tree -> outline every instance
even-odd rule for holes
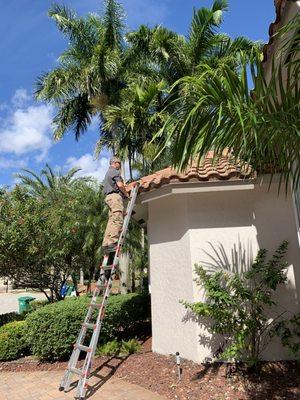
[[[187,37],[180,35],[165,28],[159,25],[152,29],[142,24],[136,32],[129,32],[126,37],[131,46],[128,51],[129,56],[127,61],[130,63],[134,73],[140,71],[140,75],[149,76],[160,76],[160,79],[164,79],[171,85],[180,78],[196,74],[205,62],[215,69],[220,65],[229,65],[233,68],[239,65],[239,55],[241,50],[248,54],[259,45],[243,37],[232,39],[227,35],[218,32],[223,20],[224,13],[228,10],[228,0],[215,0],[210,8],[203,7],[193,10],[193,15]]]
[[[153,160],[155,145],[152,141],[153,137],[153,133],[158,131],[162,127],[166,117],[163,112],[163,98],[166,91],[166,82],[163,81],[157,82],[149,80],[143,84],[133,82],[125,89],[122,92],[119,106],[108,106],[104,112],[104,116],[105,122],[104,127],[108,133],[113,127],[117,133],[115,143],[118,154],[129,161],[129,166],[130,178],[133,179],[132,168],[138,169],[143,175],[152,172],[154,166]],[[109,143],[104,138],[98,142],[99,150],[103,146],[109,147]]]
[[[291,31],[300,24],[299,15],[280,34],[287,35],[286,44],[277,55],[272,67],[271,79],[266,81],[261,52],[254,49],[250,57],[241,54],[241,67],[236,70],[227,65],[220,65],[216,70],[207,64],[203,65],[200,73],[182,78],[174,84],[174,89],[182,95],[173,102],[174,109],[164,127],[165,143],[172,140],[174,144],[173,163],[180,168],[184,168],[192,157],[205,155],[207,151],[214,149],[216,153],[220,153],[226,148],[230,149],[234,158],[250,164],[259,172],[280,173],[287,186],[291,177],[295,187],[298,185],[300,174],[299,162],[300,158],[299,124],[300,118],[300,102],[299,79],[300,66],[299,59],[299,35],[290,35]],[[250,91],[252,81],[254,86]],[[287,58],[283,63],[283,56]]]
[[[172,102],[174,95],[168,96],[169,86],[184,76],[197,73],[204,60],[215,68],[219,65],[224,64],[234,67],[239,65],[239,54],[242,49],[246,54],[257,45],[242,37],[233,40],[218,31],[221,25],[224,13],[228,7],[228,0],[215,0],[211,8],[195,8],[188,36],[184,37],[161,26],[157,26],[151,29],[143,25],[135,32],[129,32],[126,36],[126,42],[122,40],[124,29],[124,19],[122,7],[116,0],[105,0],[105,12],[102,17],[92,14],[85,18],[80,18],[66,7],[55,5],[49,12],[50,17],[56,22],[58,29],[69,39],[69,46],[59,59],[59,67],[39,78],[36,85],[36,98],[52,103],[57,111],[53,121],[55,129],[54,135],[58,140],[70,129],[74,131],[76,139],[85,132],[93,117],[99,117],[100,137],[97,147],[99,151],[105,146],[114,153],[120,152],[122,157],[129,160],[129,164],[135,163],[144,174],[152,171],[156,163],[153,163],[154,143],[149,147],[149,142],[156,130],[160,130],[165,114],[162,110],[163,106]],[[126,95],[131,100],[129,105],[126,101]],[[144,157],[145,151],[149,156]]]
[[[37,100],[42,100],[54,105],[57,112],[53,120],[55,129],[54,133],[55,139],[60,139],[69,129],[73,131],[77,140],[85,132],[93,117],[97,116],[101,118],[103,109],[109,104],[115,104],[118,98],[119,90],[123,87],[121,58],[123,45],[122,41],[123,21],[123,11],[119,3],[114,0],[105,0],[105,11],[103,17],[92,13],[85,18],[79,17],[65,6],[54,5],[49,12],[49,16],[55,21],[58,28],[67,38],[69,45],[59,58],[59,66],[48,73],[42,75],[37,79],[35,92]]]
[[[22,186],[26,187],[27,191],[34,197],[55,200],[56,197],[61,195],[61,191],[67,191],[73,188],[83,182],[88,182],[92,180],[90,178],[80,177],[74,177],[81,169],[76,167],[71,169],[64,175],[59,171],[54,171],[47,163],[45,167],[41,172],[40,177],[33,171],[29,169],[22,169],[23,172],[16,175],[19,179]]]
[[[160,140],[152,139],[156,132],[160,131],[169,113],[175,110],[173,100],[181,95],[179,88],[175,85],[170,95],[169,88],[177,80],[183,77],[198,74],[205,62],[214,69],[222,65],[226,65],[234,69],[240,64],[241,51],[248,55],[258,45],[245,38],[241,37],[233,40],[225,34],[218,33],[224,14],[228,6],[227,0],[216,0],[210,9],[206,8],[195,9],[191,23],[188,36],[184,37],[161,26],[157,26],[152,29],[143,25],[136,32],[129,32],[126,36],[129,45],[124,55],[127,64],[126,77],[127,87],[121,92],[120,103],[116,106],[108,106],[104,112],[104,130],[109,134],[103,136],[98,143],[99,149],[112,143],[128,158],[130,173],[132,163],[144,174],[151,173],[157,166],[157,160],[153,158]],[[169,163],[172,150],[172,139],[163,153],[160,153],[159,159]],[[111,134],[114,129],[116,133],[114,141]]]
[[[99,252],[106,216],[102,193],[85,179],[72,176],[72,170],[65,175],[59,173],[55,174],[49,166],[39,176],[31,172],[27,175],[21,175],[23,184],[15,187],[11,192],[6,191],[1,194],[0,223],[0,275],[9,277],[22,287],[29,287],[41,289],[51,301],[60,298],[60,289],[70,274],[75,280],[81,267],[87,272],[93,273],[100,256]],[[50,179],[51,185],[42,180],[45,175]],[[46,288],[50,289],[50,296],[46,293]]]

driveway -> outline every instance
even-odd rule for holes
[[[9,312],[18,311],[19,308],[18,303],[18,298],[22,296],[31,296],[36,298],[37,299],[42,299],[42,300],[46,299],[45,295],[43,293],[39,292],[19,292],[17,293],[0,293],[0,314],[8,313]]]
[[[59,383],[64,371],[39,371],[35,372],[0,372],[0,378],[1,382],[0,389],[0,400],[68,400],[73,399],[76,393],[73,387],[68,393],[58,392]],[[101,377],[94,377],[90,379],[91,391],[87,394],[86,399],[97,400],[166,400],[165,398],[139,386],[128,382],[122,379],[116,378],[105,379],[101,381]]]

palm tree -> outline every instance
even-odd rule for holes
[[[156,82],[152,80],[148,80],[145,84],[139,84],[133,81],[122,93],[119,106],[108,106],[104,112],[104,129],[109,133],[113,128],[117,134],[114,143],[119,155],[129,161],[130,178],[133,179],[132,171],[133,167],[140,170],[143,174],[150,172],[153,162],[154,154],[153,150],[154,144],[149,145],[153,138],[153,133],[158,131],[162,126],[165,120],[165,116],[163,112],[163,99],[167,86],[165,81]],[[98,143],[99,150],[104,146],[109,147],[110,142],[103,137]]]
[[[259,45],[242,37],[232,40],[226,35],[217,33],[224,13],[227,9],[229,3],[225,0],[216,0],[210,9],[202,8],[194,11],[188,37],[184,37],[161,26],[152,29],[142,24],[137,31],[128,33],[126,38],[129,45],[124,53],[125,63],[127,65],[126,76],[127,87],[122,91],[119,104],[110,106],[103,112],[104,122],[102,127],[104,132],[98,143],[98,153],[104,146],[120,153],[129,160],[130,175],[132,179],[132,163],[143,174],[152,172],[158,165],[158,159],[154,160],[154,154],[157,149],[157,140],[152,140],[155,133],[160,130],[167,116],[165,106],[168,105],[168,112],[173,112],[173,100],[181,96],[179,87],[175,85],[170,95],[169,89],[174,82],[183,77],[198,74],[204,63],[214,68],[226,65],[234,69],[239,65],[241,50],[247,55]],[[172,150],[172,141],[168,141],[168,150],[165,150],[163,160],[170,161],[169,155]],[[160,162],[163,154],[160,153]]]
[[[21,173],[15,175],[20,180],[20,184],[26,188],[29,194],[33,195],[35,197],[47,198],[51,200],[61,196],[62,192],[64,192],[77,186],[78,186],[84,182],[90,182],[92,179],[85,177],[74,177],[80,170],[80,168],[75,167],[71,169],[65,174],[63,174],[59,171],[54,172],[52,168],[46,163],[46,167],[41,171],[40,176],[33,171],[29,169],[23,169],[21,170],[27,174]]]
[[[300,173],[300,141],[299,137],[300,103],[299,78],[300,74],[299,49],[300,35],[291,35],[291,29],[300,25],[299,15],[281,32],[288,38],[283,47],[275,56],[279,62],[277,66],[273,63],[270,81],[266,81],[261,52],[257,50],[253,51],[251,57],[241,55],[241,68],[237,70],[233,69],[228,65],[220,65],[216,70],[208,64],[202,65],[200,73],[182,78],[174,86],[177,91],[180,87],[182,97],[177,99],[172,105],[174,109],[164,127],[165,142],[172,140],[174,144],[173,162],[177,167],[182,168],[186,166],[191,157],[205,155],[207,151],[214,149],[216,153],[220,153],[226,148],[231,149],[233,156],[252,165],[258,171],[268,171],[272,174],[279,173],[287,186],[291,177],[295,187],[299,185]],[[253,81],[254,88],[249,90]]]
[[[140,71],[140,75],[145,72],[149,74],[149,69],[155,75],[159,70],[160,78],[164,78],[170,85],[182,77],[195,74],[204,62],[216,68],[218,65],[225,64],[235,67],[239,65],[239,54],[241,50],[248,54],[259,45],[243,37],[231,39],[228,35],[217,33],[222,23],[224,13],[228,8],[228,0],[215,0],[211,8],[206,8],[194,9],[192,20],[189,28],[189,32],[187,37],[180,35],[161,26],[157,26],[152,29],[143,25],[135,32],[131,32],[126,35],[127,40],[131,45],[127,52],[128,56],[128,62],[132,66],[134,71]]]
[[[122,73],[122,64],[121,60],[123,48],[122,36],[123,26],[123,11],[119,3],[114,0],[105,0],[105,11],[103,17],[91,13],[87,18],[78,17],[65,6],[54,5],[49,12],[49,16],[55,21],[58,28],[67,38],[69,45],[59,58],[59,66],[51,71],[40,76],[36,83],[35,95],[38,100],[43,100],[55,106],[56,114],[53,120],[55,138],[60,139],[69,129],[73,131],[77,140],[85,132],[93,117],[97,116],[101,118],[102,112],[107,104],[116,104],[118,97],[118,93],[123,86]]]

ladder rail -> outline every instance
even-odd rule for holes
[[[76,396],[81,400],[85,398],[86,393],[88,386],[88,381],[100,334],[105,313],[107,303],[111,290],[113,280],[118,266],[120,251],[124,242],[132,213],[138,193],[140,183],[136,183],[131,193],[121,231],[118,240],[116,250],[114,256],[112,265],[110,269],[110,276],[106,279],[105,272],[109,259],[109,255],[105,255],[100,266],[100,275],[95,288],[93,291],[92,298],[86,315],[77,338],[75,345],[66,370],[61,382],[59,389],[65,391],[69,390],[71,382],[71,378],[73,374],[80,375],[76,391]],[[83,343],[89,328],[93,326],[93,332],[91,337],[89,346],[84,346]],[[86,351],[84,363],[81,369],[76,367],[81,351]],[[92,314],[95,307],[99,308],[97,318],[95,323],[91,323]],[[97,304],[97,299],[100,295],[100,287],[105,288],[101,303]]]

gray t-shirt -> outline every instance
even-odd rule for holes
[[[120,193],[120,190],[117,185],[116,182],[123,182],[123,180],[120,174],[120,171],[110,166],[105,176],[103,183],[103,188],[104,192],[106,195],[110,193]]]

